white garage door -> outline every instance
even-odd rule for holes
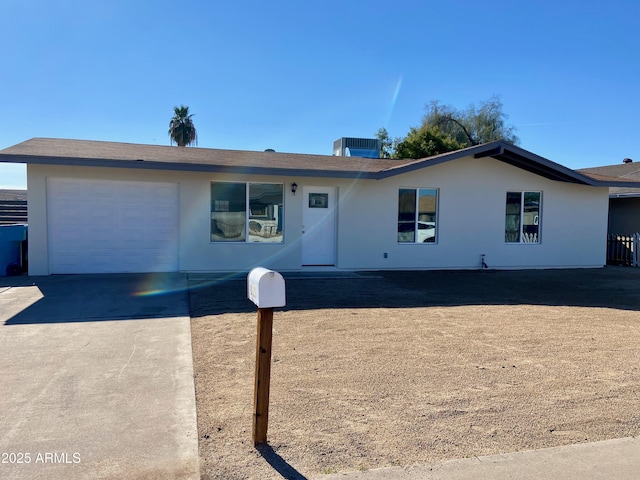
[[[89,180],[49,178],[47,184],[50,273],[166,272],[178,270],[178,184],[171,183]]]

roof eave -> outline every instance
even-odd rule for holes
[[[594,180],[596,186],[616,187],[625,188],[640,188],[640,182],[617,181],[613,180],[612,181],[606,180]]]
[[[473,158],[480,158],[488,156],[516,167],[555,181],[587,185],[594,186],[598,186],[596,180],[581,174],[569,168],[552,161],[528,151],[509,143],[500,141],[494,147],[486,151],[475,154]]]
[[[636,193],[618,193],[610,194],[609,197],[611,199],[617,199],[632,198],[636,198],[640,197],[640,192]]]
[[[377,173],[376,178],[384,178],[443,163],[460,158],[470,156],[477,159],[489,157],[552,180],[594,186],[607,186],[589,177],[523,149],[503,140],[499,140],[490,143],[479,145],[437,156],[418,160],[398,167],[393,167]]]
[[[376,179],[382,179],[417,170],[427,167],[449,162],[449,161],[470,156],[474,156],[480,153],[494,150],[504,142],[499,141],[454,151],[443,154],[416,160],[412,162],[403,164],[399,166],[386,169],[380,171],[375,174]]]
[[[147,169],[174,171],[209,172],[214,173],[245,174],[276,176],[293,176],[333,178],[375,178],[375,173],[356,171],[271,167],[249,166],[235,166],[212,164],[150,161],[141,159],[137,160],[118,160],[94,158],[84,158],[76,157],[72,158],[23,155],[0,155],[0,162],[19,163],[43,165],[51,165],[93,167]]]
[[[418,160],[398,160],[398,164],[391,165],[361,165],[350,168],[321,168],[307,168],[295,162],[288,166],[289,160],[275,163],[271,166],[264,166],[255,161],[253,165],[215,163],[208,163],[195,159],[191,162],[128,158],[124,159],[97,157],[88,158],[62,155],[53,156],[42,153],[25,154],[20,152],[12,153],[6,150],[0,151],[0,162],[51,165],[84,166],[116,168],[155,169],[170,171],[183,171],[282,176],[319,177],[331,178],[374,179],[379,180],[415,171],[465,157],[481,158],[490,157],[535,174],[556,181],[600,187],[638,187],[640,182],[632,182],[610,178],[599,178],[595,175],[575,171],[502,140],[479,145]]]

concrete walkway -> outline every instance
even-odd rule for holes
[[[592,443],[581,444],[509,454],[504,454],[443,462],[439,464],[384,468],[365,471],[316,477],[316,480],[507,480],[635,480],[640,478],[640,438],[625,438]]]
[[[103,478],[156,479],[199,479],[198,446],[188,301],[186,276],[177,274],[156,275],[87,275],[40,277],[0,277],[0,479],[80,479]]]

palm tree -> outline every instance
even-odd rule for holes
[[[171,139],[171,143],[175,142],[179,146],[197,145],[197,132],[192,120],[193,114],[189,114],[189,107],[181,105],[180,107],[174,106],[174,115],[170,121],[168,133]]]

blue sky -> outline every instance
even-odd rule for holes
[[[498,94],[524,148],[572,168],[620,163],[625,156],[640,161],[640,4],[637,0],[583,1],[365,1],[331,0],[299,2],[239,0],[235,2],[103,0],[1,0],[0,39],[4,48],[0,65],[1,104],[0,150],[33,137],[55,137],[169,145],[168,124],[174,105],[189,105],[202,147],[330,154],[333,141],[341,136],[372,137],[379,127],[386,127],[392,137],[404,136],[411,126],[419,125],[426,103],[434,99],[461,109]],[[26,188],[25,166],[0,164],[0,188]]]

